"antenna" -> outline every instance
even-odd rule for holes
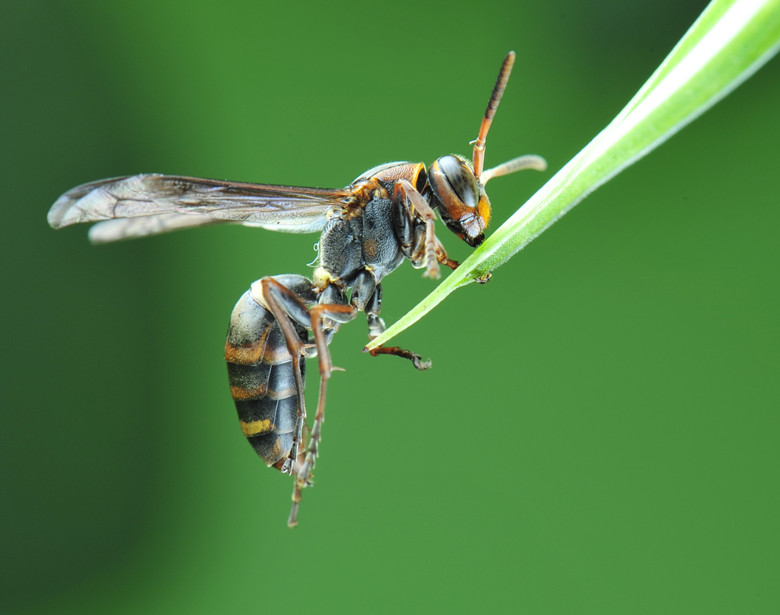
[[[503,62],[482,120],[478,136],[474,143],[472,162],[475,177],[479,179],[483,169],[485,144],[488,132],[511,72],[516,56],[514,51],[510,51],[505,58]]]

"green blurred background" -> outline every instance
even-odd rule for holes
[[[487,166],[530,151],[547,157],[551,170],[496,180],[490,185],[496,223],[503,221],[620,110],[703,9],[705,2],[663,1],[396,3],[308,2],[28,2],[4,0],[0,22],[2,51],[3,287],[0,612],[7,613],[418,613],[775,613],[780,607],[779,491],[780,387],[778,147],[780,140],[780,62],[774,61],[671,141],[605,186],[495,274],[489,285],[459,291],[396,341],[434,359],[434,369],[419,374],[402,360],[366,357],[364,318],[343,328],[331,347],[336,363],[347,370],[332,379],[316,488],[305,492],[299,528],[286,528],[291,481],[265,468],[240,435],[221,357],[231,306],[254,279],[270,274],[307,271],[316,238],[229,227],[203,229],[99,248],[88,245],[85,227],[54,233],[44,222],[49,205],[66,189],[89,180],[148,171],[315,186],[341,186],[372,165],[399,159],[431,161],[445,152],[468,153],[501,60],[510,48],[520,56],[489,140]],[[384,317],[393,322],[434,286],[406,265],[385,284]],[[469,251],[444,231],[443,238],[457,258]]]

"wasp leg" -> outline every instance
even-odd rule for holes
[[[317,348],[320,374],[320,384],[318,404],[314,419],[304,462],[298,473],[298,478],[306,481],[318,452],[318,445],[321,438],[321,430],[324,419],[324,411],[327,383],[334,368],[330,356],[323,320],[323,316],[336,321],[340,324],[355,318],[357,311],[353,306],[335,304],[331,305],[324,305],[318,304],[310,308],[311,326]]]
[[[309,308],[310,326],[313,334],[318,356],[320,375],[319,395],[317,408],[311,430],[308,445],[302,461],[296,471],[292,499],[293,503],[288,521],[288,527],[294,527],[297,523],[297,518],[303,489],[311,484],[310,477],[318,452],[324,418],[324,409],[326,398],[327,383],[334,368],[331,361],[328,346],[329,340],[323,318],[327,318],[335,322],[336,326],[353,319],[358,312],[353,306],[338,304],[318,304]]]
[[[435,243],[436,255],[438,262],[453,270],[457,269],[461,264],[457,261],[453,260],[449,258],[445,249],[443,245],[437,237],[435,237]]]
[[[367,316],[369,331],[369,339],[373,339],[385,331],[385,323],[379,316],[381,305],[381,299],[382,293],[381,284],[377,284],[373,293],[365,305],[365,312]],[[377,356],[380,354],[389,354],[401,357],[410,360],[418,370],[424,370],[430,368],[432,364],[431,361],[423,361],[420,355],[408,350],[398,347],[387,347],[381,346],[371,350],[363,350],[368,352],[373,356]]]
[[[438,264],[440,262],[437,252],[437,242],[434,224],[436,217],[435,213],[419,192],[414,188],[408,180],[402,179],[396,182],[393,197],[396,201],[400,199],[409,201],[414,209],[423,219],[425,223],[425,236],[424,241],[426,270],[423,276],[435,279],[441,277]],[[443,247],[439,245],[443,252]]]
[[[303,441],[303,431],[306,424],[305,389],[300,367],[301,357],[305,357],[308,349],[297,337],[291,320],[294,320],[308,329],[312,329],[312,319],[310,311],[296,294],[272,277],[266,277],[259,280],[261,302],[272,312],[284,335],[288,350],[292,358],[298,407],[293,444],[287,458],[283,463],[280,471],[294,475],[293,505],[288,525],[292,526],[297,524],[297,514],[302,488],[308,485],[308,471],[305,478],[301,478],[300,470],[305,460],[302,450],[299,456],[299,449]],[[329,364],[329,357],[326,344],[326,353],[325,364]],[[320,356],[320,366],[324,359]]]
[[[306,345],[300,341],[295,331],[292,320],[307,328],[310,328],[310,318],[308,309],[299,296],[272,277],[265,277],[258,281],[262,303],[272,312],[284,335],[287,348],[292,360],[297,400],[297,415],[292,447],[287,457],[280,468],[283,473],[294,474],[299,448],[303,438],[303,427],[306,418],[305,399],[305,387],[301,367],[301,358],[306,356]]]
[[[305,357],[309,348],[299,340],[295,333],[291,319],[311,330],[313,326],[312,313],[295,293],[273,278],[269,277],[259,280],[261,300],[273,314],[284,335],[288,350],[292,358],[296,387],[297,404],[298,408],[293,444],[287,458],[280,469],[284,472],[294,475],[293,503],[288,525],[292,527],[297,524],[297,516],[302,488],[310,484],[308,470],[304,475],[301,471],[307,458],[299,448],[303,441],[303,431],[306,424],[305,389],[300,367],[301,357]],[[318,353],[324,348],[324,355],[320,354],[320,369],[329,377],[332,367],[327,349],[327,341],[322,333],[315,340]],[[314,437],[309,437],[310,445]]]
[[[431,367],[433,363],[429,360],[424,362],[419,355],[409,350],[394,346],[394,347],[379,346],[372,349],[363,349],[375,357],[382,354],[398,356],[412,361],[415,368],[419,370],[425,370]]]

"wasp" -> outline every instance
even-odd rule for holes
[[[474,248],[482,243],[492,210],[484,187],[490,179],[525,169],[546,170],[546,161],[535,155],[520,156],[485,171],[483,167],[486,138],[516,56],[511,51],[503,62],[473,146],[472,162],[458,155],[444,155],[428,166],[418,162],[392,162],[369,169],[344,188],[331,189],[248,183],[156,174],[145,174],[100,180],[75,187],[61,196],[50,209],[47,220],[54,229],[85,222],[97,222],[88,232],[94,244],[219,223],[232,223],[291,233],[320,232],[318,259],[311,278],[295,274],[268,276],[255,281],[238,301],[230,318],[225,350],[230,388],[243,433],[265,463],[294,478],[293,502],[288,525],[296,526],[302,490],[311,485],[322,432],[327,384],[334,370],[328,346],[338,328],[362,312],[366,313],[369,338],[373,339],[386,329],[380,314],[382,299],[382,280],[407,259],[427,277],[438,278],[440,265],[455,269],[459,263],[449,258],[433,227],[437,215],[456,236]],[[319,370],[319,398],[312,423],[308,425],[304,394],[305,359],[317,357]],[[420,370],[431,366],[417,354],[400,347],[377,347],[370,354],[390,354],[408,359]]]

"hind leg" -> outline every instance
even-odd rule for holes
[[[264,302],[273,313],[284,333],[290,354],[294,357],[296,384],[300,412],[296,426],[296,438],[288,460],[290,472],[294,474],[295,479],[292,508],[288,522],[289,527],[296,525],[302,489],[310,484],[310,476],[318,451],[324,417],[327,383],[333,368],[328,348],[329,336],[339,325],[353,319],[358,311],[354,306],[343,304],[317,304],[307,307],[296,293],[272,278],[265,278],[260,281],[261,294]],[[303,441],[303,431],[305,423],[304,383],[298,366],[302,356],[311,355],[312,345],[302,343],[296,335],[291,319],[312,331],[316,353],[318,357],[320,375],[319,396],[317,408],[305,453],[298,448]]]
[[[297,401],[297,415],[292,446],[286,458],[275,466],[284,473],[294,474],[299,449],[303,440],[303,428],[305,424],[306,413],[304,392],[305,386],[300,360],[306,356],[307,345],[300,338],[293,323],[310,329],[309,311],[304,300],[311,302],[314,296],[313,291],[306,293],[301,289],[290,289],[274,277],[265,277],[252,284],[251,291],[254,299],[270,311],[281,329],[292,361]],[[305,294],[310,296],[301,297]]]
[[[297,525],[297,518],[302,489],[311,484],[310,476],[318,454],[323,422],[327,388],[327,383],[334,368],[330,357],[325,325],[322,319],[326,318],[339,324],[353,320],[358,311],[352,306],[340,304],[316,304],[309,309],[310,319],[310,325],[313,335],[318,357],[320,376],[318,403],[312,426],[308,444],[304,458],[296,472],[293,496],[293,503],[288,523],[290,527]]]

